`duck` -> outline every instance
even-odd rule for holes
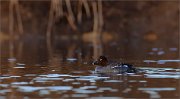
[[[93,62],[93,65],[96,66],[95,71],[95,73],[114,73],[118,74],[129,73],[136,73],[136,68],[134,68],[134,66],[130,64],[125,63],[121,63],[113,62],[112,63],[108,62],[108,59],[104,56],[100,56],[97,60]]]

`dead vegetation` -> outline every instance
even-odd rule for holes
[[[13,36],[14,28],[15,25],[16,27],[16,24],[14,20],[14,12],[17,18],[17,22],[18,28],[20,35],[23,34],[23,26],[21,17],[22,17],[20,13],[19,3],[18,0],[10,0],[9,5],[9,32],[11,36]],[[15,11],[13,10],[15,7]]]
[[[102,5],[102,1],[100,0],[95,0],[91,1],[87,0],[79,0],[75,1],[76,3],[72,5],[72,0],[51,0],[49,4],[50,4],[50,6],[47,24],[46,36],[47,38],[51,38],[52,33],[52,29],[56,21],[64,17],[65,17],[70,26],[74,31],[78,31],[77,24],[81,24],[82,23],[82,19],[83,9],[85,10],[86,15],[88,18],[93,17],[93,33],[100,33],[102,30],[103,22]],[[22,35],[24,30],[23,27],[22,15],[19,8],[20,4],[19,5],[20,0],[9,0],[9,32],[11,36],[13,36],[15,25],[16,27],[16,19],[17,21],[18,30],[19,34],[17,35]],[[74,9],[78,10],[76,11],[74,11]],[[16,17],[14,16],[15,14],[16,16]],[[76,8],[74,8],[75,6]],[[15,7],[15,11],[14,9]],[[64,10],[65,9],[67,10]]]

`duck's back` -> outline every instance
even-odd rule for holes
[[[104,67],[100,66],[98,66],[96,67],[95,72],[100,73],[131,73],[129,72],[133,73],[131,72],[136,72],[135,68],[132,68],[132,65],[126,64],[110,64]]]
[[[93,62],[93,65],[96,65],[95,72],[100,73],[131,73],[129,72],[133,73],[137,72],[136,71],[135,67],[134,69],[133,66],[129,64],[119,63],[113,62],[109,62],[105,56],[101,56],[96,60],[98,61]]]

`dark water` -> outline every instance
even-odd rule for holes
[[[179,49],[178,44],[172,44],[164,43],[164,41],[151,42],[140,40],[129,41],[123,40],[113,41],[109,43],[108,42],[100,44],[103,46],[98,45],[97,50],[98,50],[105,55],[110,59],[114,61],[120,61],[127,62],[133,64],[138,68],[140,68],[144,71],[140,73],[112,74],[97,74],[93,73],[95,67],[91,64],[93,60],[93,56],[98,56],[94,48],[95,47],[92,43],[88,43],[83,41],[75,40],[55,40],[49,44],[43,39],[38,39],[32,40],[31,38],[25,40],[1,41],[1,62],[0,95],[0,99],[18,99],[41,98],[79,98],[96,99],[111,99],[134,98],[173,98],[177,99],[180,98],[180,72],[179,65],[180,61],[179,56]]]

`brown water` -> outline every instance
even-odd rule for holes
[[[129,41],[123,40],[113,41],[109,43],[103,43],[102,46],[101,52],[105,55],[110,59],[114,61],[120,61],[127,62],[133,64],[138,68],[142,69],[143,72],[139,73],[113,74],[97,74],[93,72],[95,67],[91,64],[93,60],[92,56],[96,56],[93,50],[95,50],[93,44],[77,40],[55,40],[48,45],[44,39],[33,39],[29,38],[24,40],[4,41],[1,42],[1,71],[0,86],[0,99],[18,99],[41,98],[57,98],[100,99],[111,99],[134,98],[172,98],[176,99],[180,98],[180,72],[179,65],[180,61],[179,56],[179,49],[178,44],[169,44],[162,41],[150,42],[142,40],[137,40]]]

